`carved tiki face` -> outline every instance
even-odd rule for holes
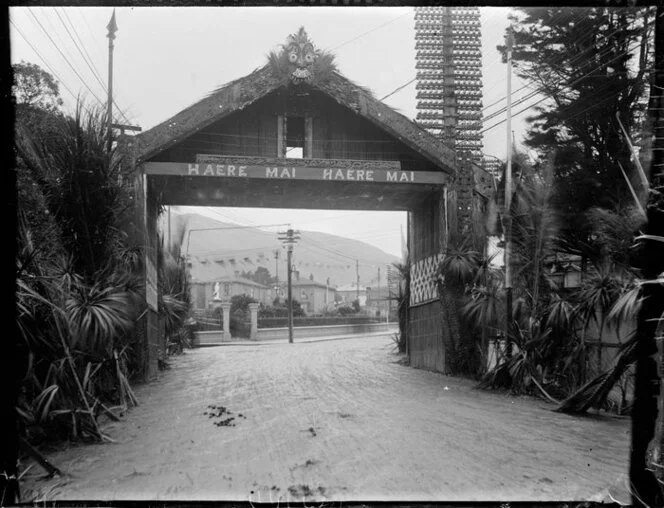
[[[313,68],[316,57],[317,56],[313,45],[303,27],[297,33],[289,36],[284,47],[285,54],[288,60],[288,73],[293,83],[298,84],[305,82],[310,83],[313,77]]]

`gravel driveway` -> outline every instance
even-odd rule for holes
[[[160,379],[136,390],[141,405],[130,410],[122,421],[107,423],[105,429],[117,443],[71,447],[48,455],[67,475],[62,479],[40,480],[38,467],[28,473],[22,486],[25,499],[163,500],[342,501],[406,500],[411,501],[473,500],[606,500],[608,487],[624,483],[628,470],[629,420],[610,416],[575,417],[551,412],[552,406],[540,400],[472,389],[474,383],[400,365],[388,337],[367,337],[307,343],[231,346],[190,350],[173,360],[171,369],[162,373]]]

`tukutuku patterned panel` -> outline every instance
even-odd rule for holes
[[[410,305],[411,307],[427,303],[438,298],[436,283],[436,272],[439,264],[443,258],[443,254],[440,253],[420,260],[416,262],[411,266],[410,281]]]

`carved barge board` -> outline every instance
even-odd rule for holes
[[[363,160],[341,159],[309,158],[248,157],[207,154],[196,154],[196,162],[200,163],[248,165],[288,166],[295,167],[337,168],[344,169],[379,169],[402,170],[401,162],[397,160]]]

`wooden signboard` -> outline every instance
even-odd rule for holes
[[[168,162],[149,162],[144,164],[146,175],[201,176],[224,178],[234,178],[278,180],[343,181],[372,182],[403,184],[446,184],[449,176],[442,172],[413,171],[401,170],[399,161],[363,161],[312,159],[246,159],[219,157],[212,160],[209,156],[206,160],[199,160],[194,163]]]

